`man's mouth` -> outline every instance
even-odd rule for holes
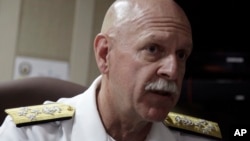
[[[174,94],[171,93],[166,91],[156,90],[150,90],[149,92],[157,95],[164,96],[170,96]]]
[[[157,94],[163,96],[170,96],[176,94],[178,94],[178,88],[175,82],[173,81],[165,80],[161,78],[158,79],[158,80],[151,82],[147,83],[145,86],[145,90],[149,92]]]

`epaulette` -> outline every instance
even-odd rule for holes
[[[191,116],[186,115],[173,112],[169,112],[168,116],[166,118],[163,123],[167,126],[168,126],[184,130],[193,132],[204,135],[221,139],[222,137],[220,129],[218,123],[211,121],[198,118]]]
[[[11,116],[13,120],[17,127],[23,126],[26,125],[30,125],[34,124],[43,123],[51,121],[61,120],[63,119],[67,119],[71,118],[74,114],[75,110],[74,108],[68,105],[59,103],[50,103],[48,104],[37,105],[31,106],[23,107],[8,109],[5,110],[6,113]]]

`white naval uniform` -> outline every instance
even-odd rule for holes
[[[0,140],[3,141],[110,141],[110,136],[106,132],[104,128],[97,109],[96,98],[96,89],[100,83],[101,79],[100,75],[93,83],[88,90],[87,90],[82,94],[80,94],[72,98],[62,98],[57,101],[63,103],[68,104],[75,108],[75,113],[74,117],[68,120],[57,121],[40,124],[25,126],[18,128],[16,126],[13,122],[11,117],[7,116],[4,122],[0,128]],[[152,129],[147,137],[146,141],[208,141],[208,139],[199,136],[188,134],[183,134],[178,131],[173,131],[168,128],[161,122],[156,122],[158,123],[153,123]]]

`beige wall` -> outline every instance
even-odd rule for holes
[[[92,33],[93,31],[93,37],[92,41],[94,40],[94,36],[99,33],[100,30],[102,25],[102,21],[105,15],[106,11],[110,5],[115,0],[97,0],[95,5],[95,9],[94,22],[93,28]],[[88,83],[90,83],[100,74],[98,69],[97,68],[95,59],[93,54],[93,49],[91,49],[91,54],[92,54],[90,59],[89,72]]]
[[[16,48],[17,55],[26,56],[31,56],[42,58],[53,59],[65,61],[69,61],[70,55],[72,38],[74,17],[75,11],[76,0],[22,0],[20,14],[19,28],[17,46],[17,50]]]
[[[88,86],[99,73],[94,58],[92,49],[94,36],[99,32],[104,14],[106,10],[113,0],[54,0],[0,0],[0,63],[1,67],[0,72],[0,81],[11,80],[13,77],[13,72],[14,60],[16,56],[27,56],[50,59],[68,61],[70,66],[70,81],[76,82]]]
[[[21,0],[0,0],[0,82],[3,81],[9,80],[12,78],[14,61],[16,46],[17,37],[18,29],[19,18],[20,6]]]
[[[73,29],[72,44],[70,58],[70,79],[75,82],[81,84],[85,85],[89,85],[87,81],[88,80],[89,72],[89,65],[91,53],[92,45],[92,40],[91,42],[92,34],[93,20],[94,10],[95,0],[77,0],[75,10],[74,28]]]

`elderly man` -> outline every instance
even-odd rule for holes
[[[192,41],[191,28],[188,20],[182,9],[173,0],[117,0],[111,5],[106,14],[101,31],[96,37],[94,43],[94,48],[97,64],[101,74],[84,93],[68,99],[60,99],[56,102],[70,105],[69,111],[74,112],[69,120],[49,121],[57,119],[56,117],[46,119],[39,115],[46,114],[55,116],[57,112],[60,113],[64,112],[62,106],[56,106],[44,108],[47,104],[42,105],[43,109],[35,114],[25,126],[18,127],[13,123],[13,119],[28,115],[30,111],[34,115],[34,109],[22,109],[20,115],[20,109],[18,115],[8,116],[2,126],[0,132],[1,141],[10,141],[14,140],[31,141],[64,141],[68,140],[73,141],[160,141],[210,140],[207,137],[183,133],[181,131],[170,129],[162,123],[176,104],[179,98],[185,71],[186,62],[192,50]],[[39,124],[34,121],[40,121],[44,124]],[[26,125],[30,123],[35,123],[35,125]],[[20,122],[19,125],[25,125]],[[45,124],[43,120],[47,120]]]

